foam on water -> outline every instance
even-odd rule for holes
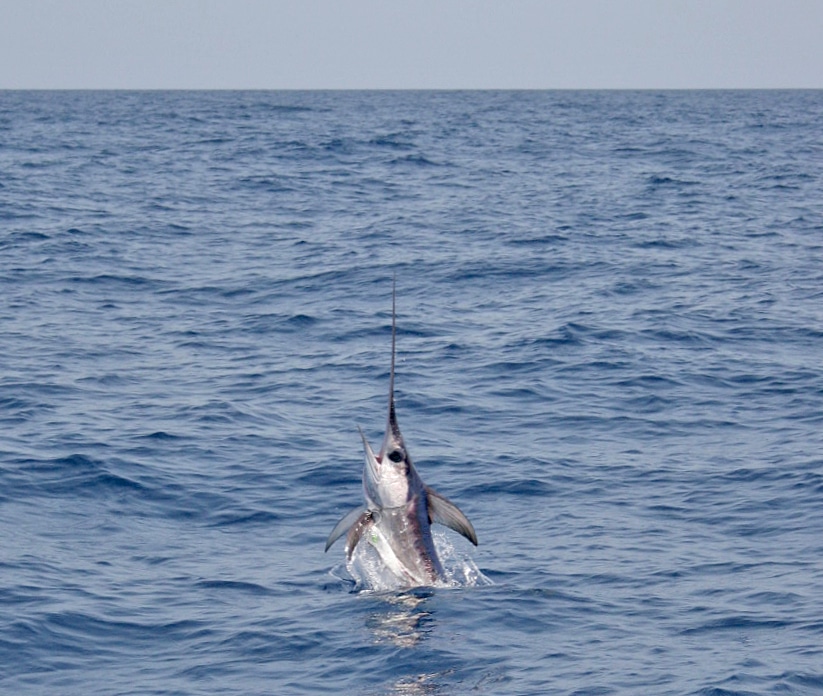
[[[332,574],[342,580],[353,583],[353,592],[363,592],[389,593],[408,589],[408,585],[389,568],[381,557],[375,545],[379,540],[364,537],[355,548],[350,561],[335,567]],[[493,584],[491,580],[479,569],[468,549],[445,530],[433,528],[432,533],[436,549],[446,576],[435,583],[436,588],[445,588],[474,587]]]

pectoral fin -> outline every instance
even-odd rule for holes
[[[327,539],[325,550],[326,552],[333,544],[339,538],[357,522],[359,517],[365,512],[365,507],[359,506],[348,513],[337,523]]]
[[[476,533],[471,523],[455,504],[433,490],[427,487],[427,495],[429,518],[430,523],[437,522],[452,529],[465,537],[475,545],[478,544]]]
[[[350,528],[348,533],[345,547],[347,559],[350,560],[355,547],[364,533],[374,524],[375,520],[372,511],[366,510],[361,514]]]

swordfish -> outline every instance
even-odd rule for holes
[[[477,546],[478,540],[473,526],[456,505],[425,484],[413,465],[397,422],[394,395],[396,336],[396,292],[393,286],[392,303],[392,346],[387,425],[380,452],[376,455],[359,427],[365,453],[363,484],[365,504],[357,507],[342,518],[333,529],[326,542],[326,552],[338,538],[347,532],[345,550],[349,561],[357,544],[364,539],[375,547],[385,565],[405,587],[429,586],[446,577],[431,534],[431,524],[436,522],[452,528]]]

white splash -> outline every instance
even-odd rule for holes
[[[494,584],[478,568],[467,549],[462,549],[455,545],[448,532],[439,529],[431,531],[436,549],[445,573],[445,578],[436,582],[435,587],[451,588],[480,586]],[[405,582],[386,565],[375,547],[364,538],[356,547],[351,559],[345,566],[355,583],[355,589],[359,591],[388,592],[407,588]]]

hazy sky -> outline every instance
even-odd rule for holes
[[[0,0],[0,88],[682,88],[823,87],[823,0]]]

